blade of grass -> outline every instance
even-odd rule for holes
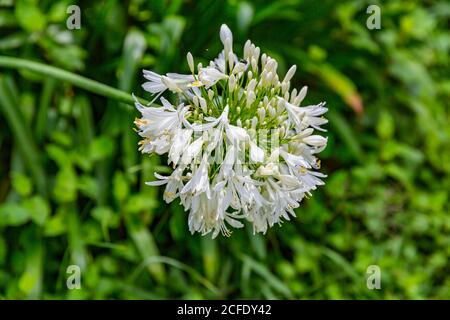
[[[347,145],[348,149],[354,157],[358,162],[362,162],[364,157],[359,141],[356,134],[355,134],[353,129],[345,118],[339,113],[333,110],[329,110],[328,117],[332,126],[335,127],[336,131],[346,145]]]
[[[75,103],[79,109],[79,114],[77,118],[77,124],[79,128],[81,136],[82,142],[86,147],[91,143],[95,133],[94,124],[91,106],[88,100],[83,94],[75,99]]]
[[[247,225],[246,228],[249,240],[254,251],[257,254],[258,258],[262,260],[266,258],[267,254],[266,242],[265,242],[263,237],[259,234],[253,234],[253,228],[249,225]]]
[[[242,255],[240,258],[245,263],[256,273],[264,279],[272,288],[276,290],[282,294],[287,298],[292,298],[292,294],[288,286],[287,286],[267,269],[267,267],[246,255]]]
[[[331,261],[341,270],[349,277],[352,279],[355,290],[361,295],[359,296],[365,295],[367,291],[364,285],[366,283],[363,281],[361,281],[361,277],[351,264],[342,255],[335,251],[329,248],[322,246],[316,247],[320,253]]]
[[[250,285],[251,270],[251,266],[249,262],[246,260],[244,260],[243,263],[241,270],[241,286],[240,290],[243,292],[243,296],[249,298],[251,290]]]
[[[275,300],[279,299],[277,297],[270,288],[270,286],[266,284],[263,284],[261,287],[261,292],[263,295],[265,299],[270,300]]]
[[[19,108],[17,108],[18,104],[17,100],[12,95],[13,90],[11,88],[11,79],[1,75],[0,80],[0,108],[3,112],[13,134],[22,157],[25,161],[35,181],[39,193],[43,196],[47,195],[46,177],[41,165],[41,160],[31,133],[28,126],[26,126]]]
[[[203,260],[203,265],[206,275],[209,280],[214,281],[217,275],[218,268],[219,264],[218,251],[217,241],[208,237],[201,237],[202,252]]]
[[[71,262],[79,266],[82,272],[86,271],[87,263],[87,254],[85,244],[81,233],[79,220],[78,213],[76,209],[73,204],[68,204],[66,208],[68,225],[68,236],[69,246],[71,253]]]
[[[146,300],[161,300],[164,298],[161,296],[147,291],[140,288],[123,283],[119,282],[115,284],[117,288],[117,289],[122,290],[133,296],[133,300],[134,298]]]
[[[37,112],[35,132],[37,143],[41,142],[44,138],[46,126],[47,126],[47,121],[48,111],[50,104],[52,95],[56,85],[56,79],[48,78],[44,80],[42,92],[40,99],[39,108]]]
[[[129,214],[125,214],[125,221],[126,227],[142,259],[145,260],[159,255],[158,249],[153,238],[152,234],[148,231],[146,227],[142,222],[138,221],[136,217]],[[161,263],[153,263],[148,265],[148,270],[151,275],[160,283],[164,282],[166,277],[164,268]]]
[[[33,226],[28,227],[32,229],[30,234],[33,240],[27,243],[25,251],[26,253],[26,265],[25,270],[19,280],[19,288],[27,294],[27,299],[39,299],[42,293],[43,275],[44,247],[42,243],[42,237],[39,231]]]
[[[196,280],[204,286],[215,294],[218,294],[219,290],[209,280],[205,278],[193,268],[181,262],[176,260],[169,257],[161,256],[154,256],[146,259],[141,263],[131,275],[129,281],[134,282],[144,268],[150,265],[155,264],[166,264],[170,266],[174,267],[187,273],[194,279]]]

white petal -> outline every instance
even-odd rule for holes
[[[324,137],[319,135],[312,135],[303,139],[303,141],[309,145],[314,146],[320,147],[327,144],[327,138]]]
[[[226,24],[222,24],[220,30],[220,38],[223,44],[225,45],[225,42],[227,38],[230,38],[232,43],[233,37],[232,32]]]
[[[254,163],[263,162],[264,160],[264,150],[259,147],[252,141],[250,143],[250,158]]]

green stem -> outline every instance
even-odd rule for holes
[[[39,74],[57,79],[66,82],[70,83],[73,85],[91,92],[128,104],[134,105],[134,100],[131,94],[114,88],[109,86],[65,70],[44,64],[23,59],[4,56],[0,56],[0,67],[18,69],[23,69],[35,72]],[[148,102],[140,98],[141,103],[145,104]]]

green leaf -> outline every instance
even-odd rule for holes
[[[2,77],[0,75],[0,109],[5,115],[8,124],[13,134],[22,158],[24,159],[33,177],[38,192],[43,195],[47,195],[46,178],[41,163],[40,155],[34,142],[33,137],[26,123],[23,121],[24,117],[21,112],[20,108],[16,108],[19,103],[15,88],[15,84],[12,78],[8,76]]]
[[[128,197],[129,191],[129,187],[128,182],[124,174],[123,173],[119,171],[115,173],[113,181],[113,192],[115,199],[119,202],[117,203],[121,203]]]
[[[126,210],[127,212],[132,214],[136,214],[145,210],[150,210],[156,207],[157,207],[158,203],[156,199],[151,198],[148,194],[132,194],[128,199],[126,205]]]
[[[26,223],[30,220],[30,212],[23,207],[19,205],[14,203],[9,202],[0,206],[0,226],[18,226],[22,225]]]
[[[77,188],[86,196],[92,199],[97,199],[99,195],[100,190],[99,192],[100,186],[98,185],[98,181],[94,178],[88,175],[83,175],[78,177],[77,182],[78,183]]]
[[[71,262],[79,266],[82,271],[87,271],[87,267],[88,261],[87,252],[83,235],[81,231],[80,220],[79,215],[75,208],[72,204],[68,204],[65,209],[67,213],[67,226],[69,247],[71,255]]]
[[[52,216],[46,221],[44,229],[44,235],[49,237],[53,237],[61,235],[65,233],[67,228],[67,219],[62,208],[61,208],[57,210],[56,214]]]
[[[24,197],[25,197],[29,196],[32,192],[32,184],[30,179],[25,175],[21,173],[17,172],[13,172],[12,175],[12,185],[14,190],[19,194]]]
[[[219,269],[219,261],[217,241],[208,237],[203,237],[201,242],[202,246],[203,264],[206,275],[208,279],[213,281],[216,278],[217,272]]]
[[[339,170],[339,171],[333,173],[329,178],[326,184],[325,189],[329,196],[334,198],[341,199],[345,198],[346,194],[347,194],[347,190],[346,185],[347,187],[349,179],[348,174],[348,172],[343,170]]]
[[[11,35],[3,37],[0,41],[0,50],[6,50],[15,49],[20,47],[26,43],[27,39],[26,35],[22,32],[18,33],[12,34]],[[1,22],[0,25],[1,27]]]
[[[109,241],[109,237],[108,228],[113,227],[117,227],[119,223],[119,216],[114,213],[109,207],[96,207],[91,211],[91,215],[101,224],[104,238]]]
[[[15,10],[16,17],[18,21],[22,28],[29,32],[41,31],[45,28],[46,24],[46,17],[37,6],[34,1],[28,0],[17,0]]]
[[[50,214],[50,208],[48,202],[43,198],[39,196],[35,196],[30,199],[25,200],[23,204],[23,205],[29,212],[31,219],[37,224],[41,226],[44,226],[47,219]]]
[[[94,160],[100,160],[106,158],[112,154],[114,150],[114,145],[112,140],[108,137],[104,136],[101,136],[94,139],[90,146],[90,157]]]
[[[21,291],[25,293],[28,299],[39,299],[42,293],[43,271],[44,249],[42,241],[39,234],[34,228],[27,238],[29,238],[25,246],[26,258],[25,266],[25,270],[20,277],[18,282],[18,286]]]
[[[380,117],[376,128],[378,136],[382,139],[387,140],[391,138],[392,138],[395,128],[395,123],[393,118],[390,113],[389,113],[385,111],[380,114]]]
[[[118,220],[115,216],[113,211],[108,207],[96,207],[91,211],[91,215],[102,224],[104,224],[108,226],[111,225],[117,224]]]
[[[56,178],[53,194],[55,199],[58,203],[67,203],[75,201],[77,196],[77,177],[75,172],[72,166],[65,166],[57,173]]]
[[[2,266],[6,261],[5,259],[6,257],[8,246],[3,235],[0,234],[0,266]]]
[[[172,213],[169,221],[169,225],[170,233],[173,238],[178,241],[182,240],[186,235],[185,230],[187,230],[186,222],[187,218],[187,216],[184,211],[181,207],[176,205],[172,205],[171,207],[171,211]]]
[[[63,168],[70,165],[72,161],[70,156],[67,152],[67,151],[55,144],[47,144],[46,146],[46,150],[48,155],[53,161],[57,163],[60,168]]]

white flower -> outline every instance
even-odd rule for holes
[[[253,162],[257,163],[258,162],[263,162],[264,160],[264,151],[262,148],[258,147],[256,143],[254,141],[250,141],[250,158]]]
[[[194,77],[191,75],[186,75],[174,73],[169,73],[163,76],[151,71],[144,70],[144,76],[148,81],[142,85],[143,89],[153,94],[163,93],[167,89],[177,93],[181,92],[187,89],[190,84],[194,82]]]
[[[302,140],[309,145],[316,147],[320,147],[325,145],[327,144],[327,140],[325,137],[318,135],[313,135],[306,137]]]
[[[197,169],[196,167],[195,173],[189,181],[184,187],[180,193],[185,193],[189,192],[193,195],[198,195],[209,191],[208,165],[208,158],[205,153],[200,164]],[[209,199],[209,195],[207,193],[208,197]]]
[[[202,149],[203,143],[204,145],[204,141],[203,137],[201,137],[197,139],[191,144],[185,148],[182,156],[181,163],[182,166],[186,166],[193,162],[193,161],[199,154]]]
[[[164,194],[164,199],[168,204],[175,199],[178,195],[179,191],[183,188],[182,175],[182,169],[178,168],[168,177],[162,176],[156,173],[154,176],[161,180],[150,181],[152,182],[146,182],[147,185],[152,186],[158,186],[166,184],[166,188]]]
[[[319,126],[326,124],[328,121],[320,116],[324,114],[328,109],[324,107],[325,103],[319,103],[318,105],[314,105],[305,107],[300,107],[282,100],[292,122],[295,123],[296,127],[299,131],[304,129],[310,126],[316,129],[322,131],[326,131]]]
[[[142,85],[143,89],[153,94],[159,93],[164,91],[168,88],[162,83],[161,79],[161,75],[151,71],[144,70],[144,77],[148,80],[150,81],[146,82]]]
[[[169,151],[172,141],[177,129],[181,128],[182,119],[187,115],[187,107],[180,103],[176,111],[163,97],[162,99],[163,107],[145,107],[136,101],[136,106],[142,115],[142,119],[136,119],[135,123],[139,129],[138,134],[145,139],[140,141],[140,150],[144,153],[150,153],[154,152],[158,154],[163,154]]]
[[[222,51],[219,55],[214,61],[215,62],[211,62],[210,65],[215,66],[221,73],[225,74],[226,70],[226,61],[224,51]],[[231,60],[233,64],[237,63],[238,61],[238,57],[233,53],[231,56]],[[228,55],[228,59],[230,59],[230,55]]]
[[[325,131],[322,127],[328,121],[322,116],[327,110],[324,103],[301,107],[307,92],[307,87],[289,90],[297,67],[292,65],[281,81],[277,73],[278,63],[249,41],[245,42],[243,59],[239,60],[233,50],[233,36],[226,24],[220,27],[220,38],[225,49],[206,68],[199,64],[196,69],[192,54],[187,53],[187,63],[192,75],[183,75],[172,73],[160,75],[150,71],[144,71],[144,76],[148,81],[144,83],[143,88],[158,97],[168,89],[177,95],[176,106],[161,97],[162,107],[146,107],[136,101],[136,106],[143,116],[135,121],[138,133],[142,138],[139,149],[144,153],[167,154],[168,164],[174,167],[172,174],[165,176],[155,173],[156,180],[146,183],[152,186],[165,186],[164,199],[168,203],[177,198],[189,213],[187,221],[191,233],[211,234],[214,238],[220,233],[229,236],[232,228],[242,228],[244,219],[252,223],[254,232],[266,232],[268,228],[292,218],[304,197],[324,183],[322,179],[326,176],[319,172],[320,164],[317,155],[326,147],[327,139],[314,130]]]
[[[201,68],[199,72],[199,78],[201,82],[205,87],[207,89],[214,85],[220,80],[227,79],[228,75],[225,74],[215,67],[211,66],[203,68]]]
[[[229,141],[232,145],[238,145],[238,144],[246,141],[249,137],[247,131],[243,128],[238,127],[233,125],[227,124],[226,127],[226,131],[227,137]]]
[[[190,139],[191,141],[193,131],[190,129],[179,129],[176,133],[174,137],[173,142],[168,155],[169,160],[176,166],[177,165],[182,153],[187,149]]]

